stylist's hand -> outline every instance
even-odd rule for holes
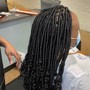
[[[5,46],[5,52],[11,64],[13,63],[12,56],[14,56],[15,57],[17,62],[18,62],[22,59],[21,58],[20,54],[18,54],[14,47],[9,43]]]

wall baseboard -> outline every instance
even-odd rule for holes
[[[15,67],[16,67],[16,63],[13,63],[13,64],[5,68],[4,69],[4,73],[5,73]]]

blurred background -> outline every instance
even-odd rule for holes
[[[57,2],[60,3],[60,1],[61,1],[61,5],[62,4],[65,6],[69,7],[70,10],[74,12],[75,12],[78,17],[80,25],[80,31],[82,44],[81,45],[81,51],[86,54],[89,55],[90,55],[90,41],[89,43],[90,39],[90,7],[89,3],[90,5],[90,0],[13,0],[7,0],[9,9],[16,8],[16,9],[27,10],[32,10],[30,9],[35,10],[39,10],[45,8],[51,7],[52,4],[57,4]]]

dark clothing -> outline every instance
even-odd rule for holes
[[[81,52],[81,40],[77,46],[77,47]]]
[[[0,53],[0,90],[6,90],[5,87],[5,82],[3,69],[2,57],[1,56],[1,50]]]

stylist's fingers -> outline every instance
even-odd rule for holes
[[[13,56],[15,57],[17,62],[21,60],[21,55],[20,54],[16,52]]]
[[[16,65],[19,69],[20,67],[21,55],[18,53],[17,52],[15,56],[17,60],[17,61]]]
[[[12,59],[12,55],[8,55],[8,58],[11,65],[13,63]]]

